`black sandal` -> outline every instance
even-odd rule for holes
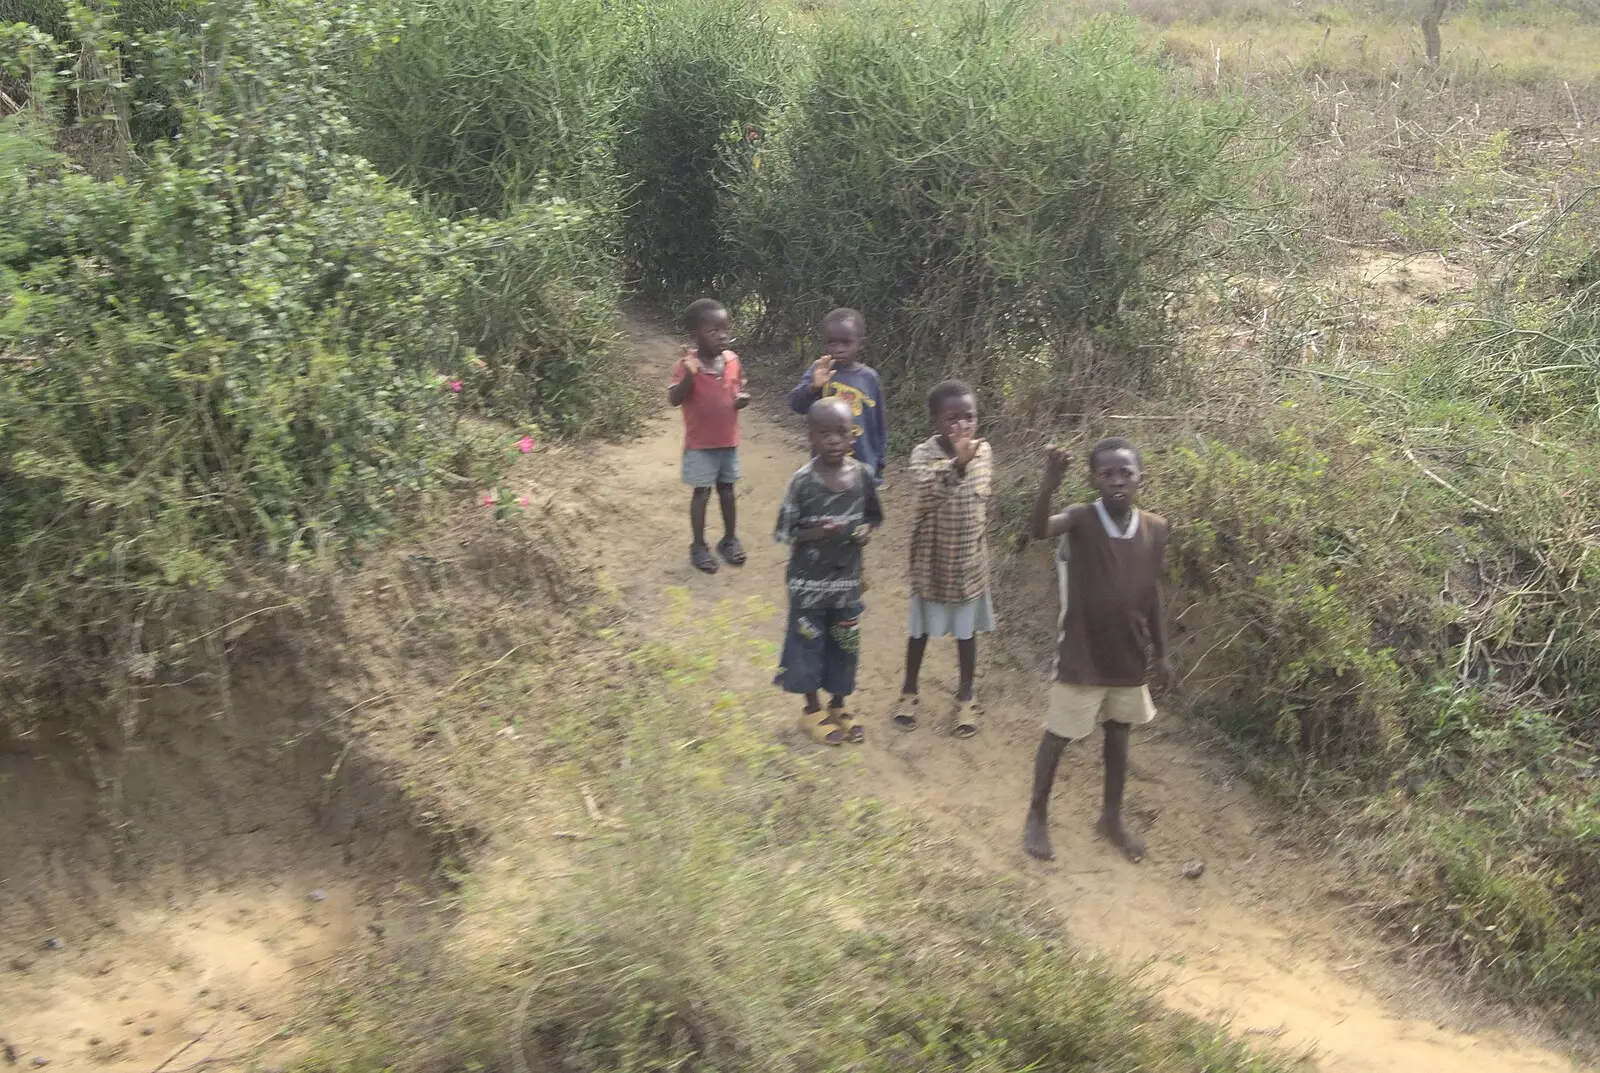
[[[703,544],[693,544],[690,555],[692,565],[697,569],[707,574],[715,574],[719,568],[708,547]]]
[[[717,546],[717,550],[729,564],[737,567],[745,564],[747,560],[746,552],[738,538],[733,536],[727,536]]]

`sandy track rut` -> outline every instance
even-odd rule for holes
[[[1075,942],[1130,967],[1147,963],[1168,1004],[1187,1013],[1229,1015],[1235,1029],[1305,1058],[1309,1068],[1350,1073],[1527,1073],[1576,1069],[1569,1058],[1530,1042],[1482,1008],[1469,1013],[1396,971],[1336,877],[1273,839],[1274,817],[1218,759],[1195,745],[1179,719],[1165,719],[1136,736],[1129,809],[1147,831],[1151,857],[1139,867],[1126,863],[1093,838],[1089,828],[1098,806],[1100,760],[1091,747],[1069,752],[1053,803],[1053,836],[1060,859],[1044,866],[1021,853],[1020,836],[1047,669],[1015,653],[1038,651],[1024,629],[1047,629],[1055,584],[1048,560],[1035,548],[1041,597],[1027,609],[998,608],[1003,630],[981,646],[979,692],[985,711],[982,734],[960,742],[943,733],[954,676],[953,645],[932,645],[922,683],[924,727],[911,735],[892,730],[885,717],[898,689],[903,649],[908,495],[891,467],[886,526],[868,551],[869,593],[859,711],[869,726],[863,777],[871,792],[930,818],[995,876],[1020,880],[1023,893],[1058,908]],[[667,412],[633,442],[594,451],[591,510],[601,568],[638,612],[641,629],[661,628],[668,589],[685,588],[696,617],[720,612],[751,638],[780,641],[784,552],[768,539],[781,491],[804,454],[798,421],[782,409],[783,384],[758,384],[743,423],[740,532],[751,555],[747,566],[704,578],[687,565],[686,492],[678,482],[681,425]],[[633,325],[637,377],[664,385],[677,344],[646,325]],[[773,669],[739,657],[734,670],[743,685],[764,685]],[[1181,867],[1195,858],[1207,864],[1202,879],[1185,879]],[[790,701],[774,691],[772,711],[787,714]]]

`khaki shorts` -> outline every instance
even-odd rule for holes
[[[1104,687],[1053,682],[1051,688],[1045,727],[1051,734],[1073,740],[1090,736],[1098,725],[1111,721],[1131,725],[1143,725],[1155,719],[1156,711],[1147,686],[1131,687]]]

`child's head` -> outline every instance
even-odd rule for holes
[[[928,394],[928,408],[935,431],[947,443],[959,434],[969,437],[976,435],[978,409],[975,393],[968,384],[957,380],[948,380],[935,385]]]
[[[855,365],[866,336],[866,327],[863,315],[854,309],[838,308],[827,314],[822,323],[822,335],[827,354],[832,358],[836,366],[847,368]]]
[[[853,428],[854,418],[849,404],[835,396],[817,400],[808,410],[808,434],[813,454],[830,465],[839,465],[850,451],[853,444]]]
[[[1101,439],[1091,450],[1088,459],[1090,482],[1108,507],[1133,507],[1138,488],[1144,476],[1142,457],[1138,449],[1126,439],[1119,437]]]
[[[713,355],[721,353],[732,340],[731,319],[725,307],[714,299],[703,298],[690,303],[685,313],[685,326],[700,352]]]

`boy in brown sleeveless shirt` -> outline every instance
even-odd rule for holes
[[[1096,830],[1136,862],[1145,856],[1145,845],[1124,825],[1122,804],[1128,764],[1131,726],[1149,722],[1156,715],[1146,683],[1152,666],[1163,686],[1172,682],[1161,586],[1168,526],[1164,518],[1136,508],[1135,496],[1144,474],[1139,451],[1125,439],[1111,437],[1096,444],[1089,456],[1089,480],[1100,496],[1095,502],[1074,505],[1052,517],[1050,503],[1070,464],[1071,454],[1059,448],[1050,448],[1043,482],[1032,511],[1030,527],[1033,538],[1067,537],[1067,578],[1046,729],[1037,754],[1031,802],[1024,833],[1025,848],[1034,858],[1054,859],[1048,836],[1047,805],[1061,754],[1068,742],[1090,736],[1098,724],[1104,729],[1105,780],[1103,809]]]

